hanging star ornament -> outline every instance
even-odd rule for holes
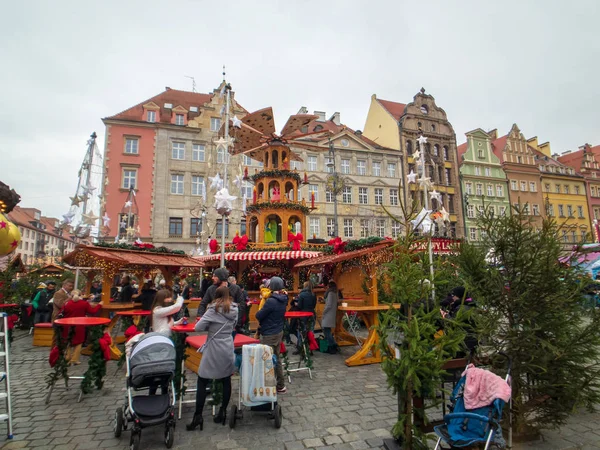
[[[128,200],[127,202],[126,200],[124,207],[127,208],[131,207],[132,206],[132,202]]]
[[[413,157],[416,161],[420,160],[421,155],[419,150],[417,150],[413,153],[412,157],[413,155]]]
[[[223,186],[223,181],[221,178],[219,173],[218,173],[213,177],[209,177],[210,182],[211,180],[210,189],[213,190],[211,189],[221,190]]]
[[[421,226],[424,220],[428,217],[431,212],[431,211],[424,208],[422,208],[422,209],[416,217],[411,222],[414,228],[421,229]]]
[[[421,135],[417,140],[417,142],[421,145],[423,145],[427,143],[427,138],[425,136]]]
[[[227,188],[221,188],[215,195],[215,207],[220,215],[229,215],[233,209],[233,205],[232,203],[237,197],[230,195]]]
[[[76,214],[72,212],[68,212],[68,213],[62,216],[64,220],[63,220],[65,224],[70,224],[75,215]]]
[[[83,224],[88,225],[95,225],[99,217],[94,215],[94,214],[95,213],[91,212],[87,214],[82,214],[83,222]]]
[[[106,212],[105,213],[102,217],[103,225],[103,226],[108,227],[110,223],[111,218],[110,218]]]
[[[429,189],[433,187],[430,177],[422,177],[418,180],[421,187]]]
[[[441,193],[437,191],[434,189],[430,194],[431,201],[432,200],[436,200],[438,204],[442,204],[442,200]]]
[[[242,126],[242,122],[240,119],[239,120],[235,114],[232,120],[232,123],[233,127],[240,128],[241,130]]]
[[[71,206],[79,206],[82,200],[82,198],[76,195],[74,197],[70,197],[72,204],[71,202]]]
[[[412,169],[408,175],[407,174],[408,183],[416,183],[416,179],[417,175]]]
[[[242,186],[242,183],[243,179],[241,175],[237,175],[233,183],[237,188],[241,190]]]
[[[93,191],[96,190],[96,187],[94,187],[88,184],[89,185],[83,186],[83,195],[88,196],[88,197],[92,195],[93,195]]]
[[[202,197],[204,202],[206,203],[207,200],[206,195],[206,184],[204,180],[203,180],[201,184],[202,190]]]
[[[442,215],[442,219],[446,222],[450,220],[450,213],[449,215],[448,210],[447,212],[443,206],[442,207],[440,211],[441,215]]]

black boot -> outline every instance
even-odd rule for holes
[[[213,419],[215,423],[222,423],[222,425],[225,425],[226,421],[226,409],[222,407],[219,410],[217,415]]]
[[[198,425],[200,426],[200,430],[203,430],[203,419],[202,415],[196,414],[194,414],[193,419],[191,423],[186,425],[186,430],[190,431],[194,430]]]

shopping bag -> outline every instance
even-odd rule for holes
[[[327,340],[322,335],[318,340],[319,347],[319,351],[323,353],[328,353],[329,348],[329,344]]]

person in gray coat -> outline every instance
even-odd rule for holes
[[[332,334],[332,328],[335,328],[337,311],[339,300],[337,284],[333,281],[329,281],[328,288],[324,296],[325,306],[322,317],[321,323],[324,333],[329,345],[328,353],[335,354],[338,350],[338,346]]]
[[[237,305],[233,303],[226,285],[217,289],[215,293],[215,300],[207,308],[206,312],[196,324],[195,331],[208,331],[207,339],[202,354],[202,358],[199,366],[196,396],[196,408],[192,422],[186,426],[188,431],[194,430],[199,425],[202,431],[203,425],[202,413],[206,397],[206,392],[210,382],[215,379],[223,384],[223,400],[217,416],[216,415],[213,422],[225,424],[226,420],[226,411],[231,395],[231,376],[234,371],[234,346],[232,333],[238,318],[238,310]]]

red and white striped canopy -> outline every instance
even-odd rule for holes
[[[259,260],[281,260],[304,259],[314,258],[319,256],[323,253],[315,251],[250,251],[246,252],[225,252],[225,260],[230,261]],[[194,257],[195,260],[206,261],[220,260],[221,254],[217,253],[215,254]]]

